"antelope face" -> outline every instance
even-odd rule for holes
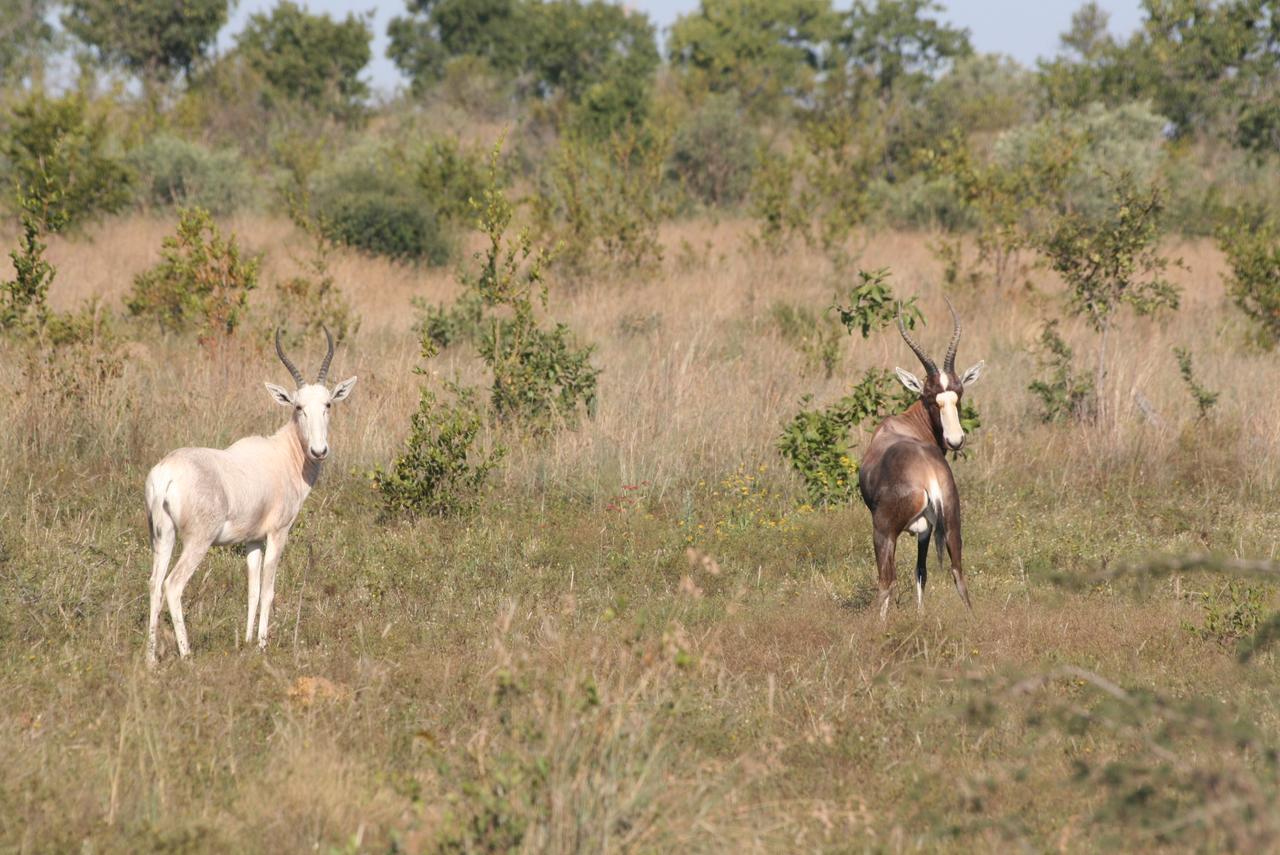
[[[318,462],[323,460],[329,455],[328,432],[329,420],[332,404],[346,398],[356,383],[357,377],[351,377],[334,387],[332,391],[322,384],[317,383],[304,385],[292,392],[270,383],[265,384],[270,394],[280,405],[293,407],[292,423],[297,434],[298,440],[308,459]]]
[[[981,361],[959,376],[945,369],[927,374],[923,382],[913,374],[900,368],[895,369],[899,379],[907,389],[919,395],[930,420],[934,435],[939,437],[947,450],[958,451],[964,446],[965,438],[959,415],[959,407],[965,386],[978,381],[985,364]]]

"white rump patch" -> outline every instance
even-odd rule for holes
[[[926,517],[922,515],[917,518],[908,526],[908,530],[918,535],[926,533],[929,529],[929,523]]]

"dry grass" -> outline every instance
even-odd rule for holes
[[[1241,667],[1225,647],[1187,632],[1200,610],[1162,585],[1140,596],[1115,585],[1064,593],[1044,581],[1158,553],[1208,550],[1245,557],[1277,557],[1280,364],[1243,348],[1243,322],[1223,298],[1220,258],[1208,244],[1182,245],[1184,310],[1162,321],[1126,320],[1108,388],[1115,420],[1102,425],[1040,425],[1026,384],[1039,372],[1030,347],[1058,298],[1048,277],[1033,292],[952,295],[966,322],[960,362],[986,358],[990,371],[971,393],[984,415],[969,458],[958,463],[976,615],[966,615],[938,573],[921,617],[903,603],[883,626],[868,609],[873,577],[866,510],[797,511],[799,492],[772,450],[780,426],[806,391],[828,400],[865,367],[905,364],[906,349],[892,333],[847,344],[836,378],[811,377],[770,320],[775,301],[824,307],[835,286],[821,257],[799,250],[777,259],[750,251],[742,223],[671,225],[663,272],[552,291],[552,312],[599,346],[600,414],[580,431],[514,450],[477,518],[385,524],[361,473],[395,453],[418,395],[410,297],[444,300],[455,292],[451,277],[344,255],[334,267],[364,323],[333,369],[362,379],[333,425],[336,458],[306,509],[286,554],[268,654],[240,650],[243,560],[231,551],[211,555],[187,593],[195,657],[150,674],[140,667],[148,559],[140,496],[145,470],[168,449],[272,430],[280,417],[259,384],[280,374],[264,335],[213,356],[139,331],[120,379],[82,399],[60,404],[13,350],[0,355],[0,382],[12,401],[0,414],[1,693],[0,847],[12,851],[298,849],[361,851],[515,846],[526,850],[1067,849],[1275,845],[1270,825],[1233,814],[1171,833],[1113,816],[1117,793],[1080,771],[1120,761],[1141,768],[1164,762],[1150,741],[1176,753],[1179,771],[1216,773],[1248,805],[1276,795],[1265,760],[1206,731],[1162,737],[1174,706],[1158,707],[1144,725],[1075,729],[1053,725],[1053,710],[1080,707],[1104,719],[1097,695],[1078,679],[1012,693],[1022,678],[1070,664],[1170,701],[1211,700],[1224,722],[1247,722],[1271,745],[1279,733],[1272,656]],[[152,262],[170,223],[127,219],[53,246],[58,306],[98,296],[117,307],[133,275]],[[943,312],[927,235],[879,234],[868,243],[863,266],[890,266],[897,292],[918,295],[930,319]],[[287,274],[304,243],[285,223],[249,218],[228,224],[265,257],[267,279]],[[1191,347],[1203,382],[1223,394],[1211,420],[1197,423],[1171,354],[1174,345]],[[441,355],[432,370],[481,381],[469,351]],[[1068,322],[1063,332],[1083,353],[1091,349],[1087,330]],[[1139,416],[1134,393],[1150,401],[1161,423]],[[939,346],[946,325],[932,325],[923,339]],[[690,542],[715,562],[686,559]],[[1166,779],[1154,798],[1181,793]]]

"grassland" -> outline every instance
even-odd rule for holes
[[[1046,275],[1008,294],[952,294],[966,322],[959,362],[988,361],[988,375],[970,391],[984,422],[958,463],[974,614],[967,614],[939,572],[918,615],[903,588],[886,624],[874,615],[870,520],[862,507],[812,511],[772,448],[781,425],[808,391],[825,402],[868,366],[910,365],[895,334],[848,342],[835,378],[811,372],[772,319],[776,303],[825,307],[835,286],[821,257],[798,248],[778,259],[752,251],[740,223],[672,225],[661,272],[552,289],[552,312],[599,346],[600,412],[579,431],[514,448],[474,517],[386,522],[363,473],[394,455],[418,396],[410,297],[444,300],[455,292],[450,275],[341,256],[334,269],[364,321],[333,369],[361,380],[331,429],[335,455],[295,529],[281,569],[270,650],[261,656],[239,642],[245,600],[243,558],[231,549],[210,554],[185,597],[195,657],[142,666],[149,556],[140,490],[147,469],[170,448],[273,430],[281,416],[260,385],[283,374],[262,337],[214,354],[153,334],[133,337],[121,377],[77,395],[30,369],[17,349],[0,353],[0,697],[0,849],[11,851],[658,851],[1248,848],[1275,846],[1279,717],[1274,655],[1239,664],[1231,645],[1203,632],[1202,593],[1221,588],[1214,575],[1065,587],[1054,582],[1175,553],[1274,559],[1280,551],[1280,362],[1246,347],[1243,320],[1224,298],[1221,261],[1208,244],[1181,245],[1183,309],[1164,320],[1125,320],[1113,352],[1106,424],[1042,425],[1026,385],[1039,371],[1032,347],[1042,318],[1059,312],[1058,286]],[[132,218],[53,246],[56,303],[67,308],[93,296],[117,307],[133,274],[152,263],[169,223]],[[930,318],[943,311],[927,234],[880,234],[869,240],[863,266],[891,266],[897,292],[918,295]],[[287,273],[303,240],[280,221],[240,219],[229,225],[266,258],[267,277]],[[1189,346],[1203,382],[1223,395],[1210,418],[1198,422],[1170,352]],[[433,361],[435,375],[479,379],[473,353],[457,348]],[[1067,339],[1090,353],[1088,331],[1067,322]],[[932,324],[923,337],[939,348],[946,325]]]

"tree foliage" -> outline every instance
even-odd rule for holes
[[[132,174],[123,161],[113,153],[105,115],[93,108],[83,96],[72,93],[55,99],[35,93],[13,109],[7,133],[0,140],[0,152],[8,162],[11,185],[25,212],[39,220],[41,232],[56,232],[79,225],[96,216],[121,210],[130,202]]]
[[[811,87],[815,75],[823,66],[825,52],[838,23],[830,0],[701,0],[698,9],[677,19],[671,29],[667,48],[673,66],[684,73],[691,87],[716,92],[737,92],[746,104],[760,110],[776,108],[780,99]]]
[[[1256,326],[1258,343],[1269,349],[1280,343],[1280,226],[1274,216],[1254,210],[1236,209],[1218,231],[1218,245],[1225,255],[1232,272],[1227,282],[1229,292],[1236,305]]]
[[[368,88],[359,76],[372,58],[370,43],[372,34],[365,20],[353,14],[338,22],[326,14],[314,14],[288,0],[282,0],[271,12],[254,14],[238,38],[238,49],[249,65],[263,76],[271,93],[340,115],[352,114],[368,94]]]
[[[547,99],[561,97],[580,108],[580,123],[593,127],[603,136],[643,112],[651,79],[660,59],[654,29],[647,16],[606,0],[409,0],[409,15],[393,20],[389,28],[391,43],[388,54],[420,91],[441,79],[450,60],[468,56],[482,59],[492,71],[506,78],[520,78],[523,91],[529,96]]]
[[[217,34],[228,20],[229,0],[186,0],[180,3],[169,0],[69,0],[62,21],[68,31],[93,50],[100,62],[138,75],[145,80],[168,80],[180,73],[188,74],[207,56],[215,41]]]
[[[54,40],[54,30],[47,20],[52,3],[48,0],[0,0],[0,83],[12,83],[41,68]]]

